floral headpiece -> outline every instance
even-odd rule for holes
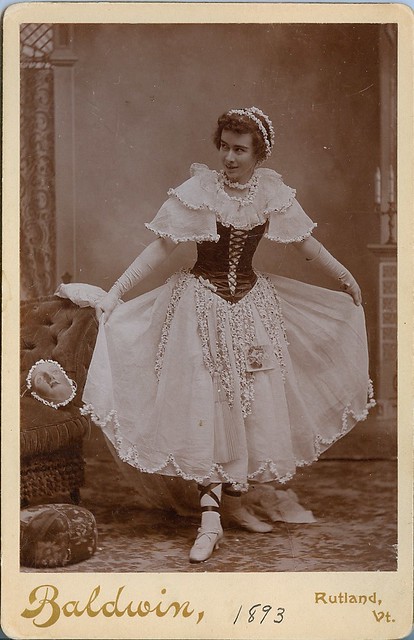
[[[257,107],[253,106],[248,108],[238,109],[233,109],[227,112],[230,115],[235,114],[248,117],[250,119],[257,125],[262,136],[266,147],[266,159],[270,156],[273,148],[275,137],[274,130],[271,119]],[[265,121],[270,132],[268,132],[258,116],[261,116]]]
[[[76,394],[77,388],[76,382],[69,378],[62,366],[57,362],[53,360],[48,360],[40,359],[30,369],[26,379],[27,388],[33,397],[44,404],[55,409],[65,406],[71,401],[72,401]],[[55,402],[42,397],[33,389],[32,377],[39,364],[48,364],[55,365],[64,376],[70,389],[70,392],[67,398],[59,402]]]

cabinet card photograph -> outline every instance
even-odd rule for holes
[[[412,418],[411,414],[412,348],[412,12],[402,5],[206,3],[55,3],[19,3],[6,9],[4,24],[4,162],[3,553],[2,616],[4,632],[15,638],[354,639],[404,638],[412,628]]]

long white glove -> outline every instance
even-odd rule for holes
[[[360,287],[350,272],[337,260],[327,251],[325,247],[314,238],[307,238],[301,245],[297,244],[296,247],[304,252],[307,261],[316,266],[322,271],[328,275],[341,281],[341,288],[352,297],[356,305],[360,305],[362,301],[362,297]]]
[[[143,251],[117,280],[106,295],[101,298],[96,307],[96,313],[98,320],[103,312],[105,321],[106,322],[122,296],[139,282],[146,277],[155,269],[163,263],[170,254],[177,246],[173,241],[165,238],[159,238],[146,247]]]

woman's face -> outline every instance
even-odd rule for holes
[[[72,391],[72,387],[68,378],[64,372],[55,364],[51,362],[44,362],[37,365],[32,374],[32,388],[39,396],[48,401],[54,402],[58,404],[70,398]]]
[[[223,129],[221,136],[221,140],[219,153],[223,169],[230,181],[244,184],[249,181],[257,164],[257,159],[254,151],[252,135],[250,133],[240,134],[229,130]]]

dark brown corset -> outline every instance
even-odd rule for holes
[[[217,243],[209,241],[197,244],[197,260],[191,271],[195,276],[201,276],[217,287],[216,294],[232,303],[237,302],[245,296],[255,284],[257,277],[252,268],[252,259],[265,230],[266,223],[249,230],[240,230],[233,227],[227,227],[217,222],[217,233],[221,236]]]

